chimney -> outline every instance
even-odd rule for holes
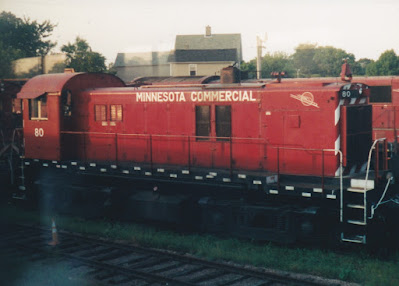
[[[212,36],[211,33],[211,26],[207,25],[209,26],[206,26],[206,30],[205,37],[211,37]]]

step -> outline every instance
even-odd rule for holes
[[[352,204],[347,204],[348,209],[349,208],[358,209],[365,209],[365,206],[364,205]]]
[[[368,224],[367,223],[363,221],[353,220],[347,220],[347,223],[351,224],[364,226]]]
[[[13,194],[12,199],[17,200],[27,200],[27,198],[25,194],[21,195]]]
[[[365,191],[369,191],[373,189],[369,189],[365,190],[363,186],[363,188],[352,187],[350,187],[346,189],[348,192],[361,193],[365,193]]]
[[[364,189],[365,186],[367,186],[367,190],[373,189],[375,188],[374,181],[375,180],[367,180],[367,181],[363,179],[351,179],[351,187],[354,188],[359,188]]]
[[[362,244],[366,244],[366,235],[358,235],[347,237],[346,238],[342,232],[341,237],[341,241],[345,242],[358,243]]]

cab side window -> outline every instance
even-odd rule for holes
[[[370,102],[392,102],[391,87],[392,86],[372,86],[370,87],[371,91],[370,98]]]
[[[48,119],[47,110],[47,97],[48,96],[44,95],[33,99],[29,99],[29,116],[30,120],[46,120]]]
[[[72,116],[72,94],[70,90],[63,90],[62,93],[61,97],[62,107],[62,111],[64,116],[68,117]]]

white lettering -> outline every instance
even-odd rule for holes
[[[238,91],[233,91],[232,95],[233,101],[238,101],[239,99],[238,95]]]
[[[250,91],[250,101],[256,101],[256,98],[252,98],[254,97],[252,96],[252,94],[253,96],[252,91]]]
[[[249,101],[249,99],[247,91],[244,91],[244,94],[242,98],[242,101]]]
[[[225,100],[225,91],[220,91],[219,94],[219,100],[218,101],[224,102]]]
[[[253,95],[253,91],[241,90],[222,90],[218,91],[192,91],[190,95],[190,100],[194,102],[255,102],[257,99]],[[136,102],[187,102],[184,92],[174,92],[136,92]],[[344,96],[348,96],[344,92]]]
[[[232,92],[230,91],[226,91],[226,101],[233,101],[231,100]]]
[[[35,128],[34,133],[35,137],[43,137],[44,135],[44,130],[41,128]]]
[[[191,101],[196,102],[197,101],[196,92],[192,92],[191,95]]]

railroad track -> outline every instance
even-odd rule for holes
[[[51,238],[50,230],[29,226],[15,225],[3,227],[0,233],[0,254],[8,256],[23,256],[32,261],[44,261],[48,264],[56,263],[57,261],[68,262],[65,270],[70,280],[75,275],[89,281],[94,285],[194,285],[265,286],[315,286],[350,285],[344,282],[321,279],[311,276],[294,275],[283,272],[275,272],[254,268],[240,266],[228,263],[213,262],[188,256],[160,250],[150,249],[80,235],[61,231],[59,234],[62,238],[61,243],[55,247],[47,245]]]

